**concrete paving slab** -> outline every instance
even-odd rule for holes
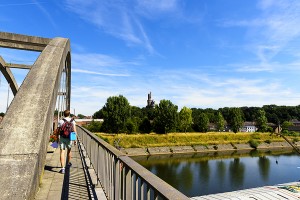
[[[95,199],[91,197],[84,170],[84,167],[80,155],[79,150],[77,146],[72,148],[72,167],[67,167],[65,174],[60,174],[60,159],[59,161],[60,154],[60,150],[56,149],[53,151],[48,151],[46,161],[44,172],[40,186],[39,190],[34,200],[42,200],[65,199]],[[96,198],[102,200],[106,199],[105,195],[101,187],[97,189],[100,196]]]

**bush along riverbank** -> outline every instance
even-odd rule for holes
[[[250,151],[254,149],[262,150],[263,149],[281,149],[292,148],[283,138],[274,134],[266,133],[229,133],[211,132],[209,133],[180,133],[158,134],[112,134],[96,133],[96,135],[125,153],[132,156],[139,155],[173,154],[186,153],[193,153],[211,151],[209,152],[232,151]],[[296,145],[300,145],[299,141],[299,137],[288,137],[290,141]]]

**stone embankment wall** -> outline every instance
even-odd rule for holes
[[[159,147],[137,148],[121,148],[120,150],[130,156],[154,155],[165,154],[182,154],[208,152],[216,152],[239,151],[250,151],[255,149],[256,148],[252,148],[249,144],[245,143],[246,144],[228,144],[210,145],[206,146],[202,145],[188,146],[181,146]],[[258,145],[257,150],[281,150],[292,149],[292,147],[286,142],[273,142],[269,144],[267,143],[262,143]],[[294,144],[300,147],[300,142]]]

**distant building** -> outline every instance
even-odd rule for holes
[[[76,124],[80,126],[87,125],[88,125],[93,121],[103,122],[105,120],[101,119],[95,119],[89,118],[91,119],[75,119]]]
[[[300,121],[296,119],[293,119],[289,121],[294,125],[292,126],[300,126]]]
[[[259,129],[256,127],[256,123],[254,122],[246,122],[248,121],[244,122],[244,124],[241,130],[241,132],[255,132]]]
[[[151,92],[148,94],[147,107],[152,107],[152,109],[155,105],[155,101],[151,99]]]
[[[293,125],[288,128],[289,132],[290,131],[300,132],[300,121],[296,119],[293,119],[289,121],[293,124]]]

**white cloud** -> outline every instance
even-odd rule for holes
[[[152,10],[155,11],[159,10],[160,11],[175,11],[177,9],[178,1],[179,0],[166,0],[162,1],[150,0],[137,0],[138,6],[142,9]]]
[[[83,67],[88,66],[93,68],[106,67],[110,67],[124,65],[127,63],[121,61],[118,59],[111,56],[106,55],[102,54],[88,53],[83,53],[79,54],[77,53],[73,53],[72,56],[72,60],[73,64],[72,65]]]
[[[125,1],[121,2],[114,2],[107,0],[100,1],[92,0],[88,1],[76,0],[66,0],[66,5],[68,9],[77,14],[83,19],[97,26],[101,30],[116,37],[125,41],[127,45],[131,46],[133,45],[137,46],[141,46],[146,49],[151,53],[155,52],[153,47],[148,36],[138,18],[136,14],[129,3]]]
[[[275,57],[285,49],[289,47],[293,41],[298,39],[300,36],[300,26],[299,28],[300,20],[300,2],[292,0],[290,1],[275,0],[277,1],[269,0],[265,0],[263,1],[259,1],[258,8],[261,12],[255,18],[234,20],[232,19],[228,19],[223,21],[222,25],[226,27],[232,27],[236,26],[241,27],[245,27],[247,31],[246,40],[249,42],[243,45],[253,52],[257,57],[258,61],[263,64],[267,64],[271,61],[275,59]]]
[[[133,59],[135,60],[124,61],[118,58],[111,56],[102,54],[88,53],[73,53],[72,56],[72,72],[77,73],[90,74],[106,76],[114,76],[123,77],[132,76],[132,69],[140,65],[139,60]]]
[[[97,72],[86,70],[76,69],[72,69],[72,72],[78,73],[83,74],[81,73],[88,74],[100,75],[105,76],[130,76],[127,74],[110,74]]]

